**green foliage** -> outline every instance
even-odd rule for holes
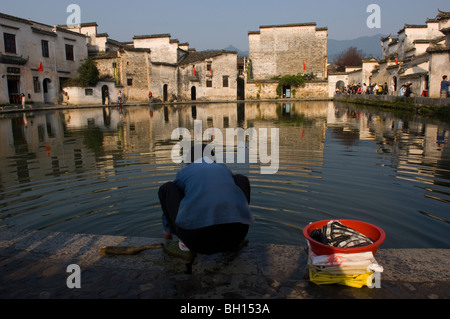
[[[317,75],[315,73],[311,72],[312,73],[304,74],[304,77],[307,82],[308,81],[315,80],[317,79]]]
[[[248,66],[247,78],[248,80],[252,80],[253,78],[253,70],[252,63],[253,62],[249,61]]]
[[[299,87],[304,86],[305,82],[306,82],[305,78],[303,74],[300,73],[296,75],[287,75],[280,77],[282,76],[276,76],[271,79],[276,80],[277,80],[281,86],[290,86]]]
[[[86,147],[91,150],[97,155],[101,154],[103,151],[103,145],[104,135],[100,128],[96,127],[91,128],[83,130],[83,142]]]
[[[277,104],[276,111],[278,117],[278,121],[284,125],[285,126],[291,126],[300,127],[305,124],[306,119],[304,114],[299,114],[295,113],[295,104],[292,105],[292,110],[291,114],[283,114],[283,105],[279,104]]]
[[[90,57],[85,59],[78,69],[78,77],[74,78],[66,79],[63,83],[63,87],[95,87],[100,79],[99,75],[100,73],[96,65],[96,62]]]
[[[66,79],[62,84],[63,87],[82,87],[82,86],[79,81],[78,78],[69,78],[71,79]]]
[[[296,75],[294,75],[276,76],[271,79],[274,80],[278,81],[278,86],[276,90],[278,96],[282,96],[282,88],[286,86],[295,87],[303,87],[305,84],[306,80],[304,75],[300,73]]]
[[[78,80],[79,84],[83,87],[94,86],[96,86],[99,80],[99,71],[94,60],[93,59],[89,57],[89,58],[85,59],[78,69],[78,73],[79,75]]]
[[[282,93],[282,86],[280,85],[278,85],[276,89],[277,96],[281,97]]]

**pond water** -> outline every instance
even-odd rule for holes
[[[252,188],[251,208],[256,220],[248,236],[253,243],[307,245],[301,230],[311,222],[332,219],[355,219],[375,224],[385,230],[388,238],[381,248],[450,248],[450,149],[448,142],[450,125],[409,115],[395,115],[377,110],[322,101],[285,104],[263,103],[238,104],[234,103],[190,105],[162,107],[135,106],[121,109],[117,108],[76,109],[4,115],[0,118],[0,228],[13,228],[81,233],[162,238],[161,213],[157,192],[162,184],[173,179],[183,165],[172,162],[172,151],[178,141],[170,139],[175,128],[185,128],[193,132],[194,120],[202,121],[203,129],[210,128],[224,132],[228,128],[279,128],[279,169],[276,174],[262,175],[259,164],[228,164],[233,172],[248,175]]]

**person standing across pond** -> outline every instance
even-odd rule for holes
[[[412,93],[413,95],[412,88],[412,83],[410,83],[406,85],[405,97],[407,98],[411,97]]]
[[[150,105],[153,101],[153,95],[151,91],[149,93],[148,102]]]
[[[394,84],[391,83],[390,87],[389,85],[389,95],[391,95],[391,96],[395,94],[395,88]]]
[[[25,94],[22,93],[21,95],[21,99],[22,109],[25,109],[26,107],[26,99]]]
[[[250,227],[255,221],[249,207],[250,199],[250,183],[248,178],[242,175],[234,175],[225,164],[216,163],[213,152],[209,152],[208,156],[204,156],[206,145],[198,144],[192,148],[188,157],[190,161],[188,165],[178,173],[174,181],[166,183],[160,187],[158,195],[163,212],[163,225],[165,238],[170,240],[175,234],[179,240],[170,242],[164,247],[165,252],[170,255],[186,259],[190,259],[194,253],[209,254],[238,250],[245,242]]]
[[[105,88],[103,96],[104,96],[104,105],[110,105],[109,97],[109,93],[108,89]]]
[[[123,95],[121,91],[122,90],[119,90],[118,95],[118,104],[121,105],[123,104]]]
[[[441,82],[441,98],[448,98],[449,96],[449,91],[450,81],[449,83],[448,78],[446,74],[445,76],[444,74],[443,79]]]
[[[399,91],[399,95],[402,97],[404,97],[406,92],[406,85],[402,85]]]

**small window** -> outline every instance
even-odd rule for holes
[[[49,58],[49,42],[45,40],[43,40],[41,41],[42,47],[42,56],[48,58]]]
[[[133,84],[133,79],[129,79],[131,78],[127,79],[127,86],[132,86]]]
[[[229,87],[229,77],[227,76],[223,76],[223,87]]]
[[[16,48],[16,37],[14,34],[4,33],[4,40],[5,52],[7,53],[11,53],[15,54],[17,53]]]
[[[39,77],[33,77],[34,91],[36,93],[41,93],[41,83],[40,85]]]
[[[206,83],[206,87],[212,87],[212,80],[207,80]]]
[[[207,66],[207,71],[210,72],[211,70],[211,63],[208,63]]]
[[[93,89],[85,89],[85,95],[88,96],[93,96]]]
[[[70,61],[74,61],[74,49],[73,45],[69,45],[67,44],[65,45],[66,51],[66,60]]]

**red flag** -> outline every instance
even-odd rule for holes
[[[193,72],[195,76],[196,74],[196,68],[194,66]]]
[[[43,67],[43,63],[41,61],[38,69],[38,71],[42,73],[44,71]]]
[[[395,64],[398,65],[399,63],[397,58]]]
[[[303,69],[306,70],[306,63],[304,60],[303,65]]]
[[[211,67],[210,70],[210,74],[213,74],[213,71]]]

